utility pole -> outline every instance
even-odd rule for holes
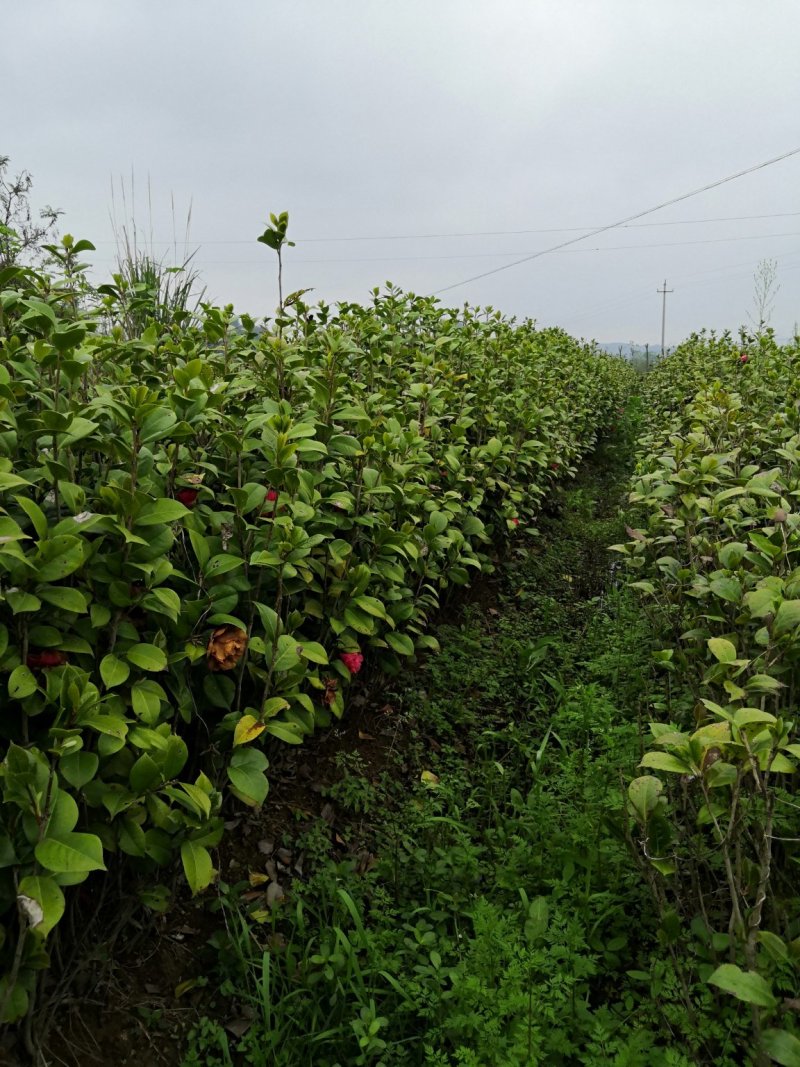
[[[663,288],[656,291],[662,295],[662,322],[661,345],[661,356],[663,359],[665,352],[665,332],[666,310],[666,295],[674,291],[673,289],[668,290],[666,287],[666,278],[663,284]]]

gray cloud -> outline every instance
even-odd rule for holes
[[[170,193],[182,214],[191,199],[197,258],[213,298],[256,312],[269,312],[276,301],[271,255],[254,241],[269,211],[288,209],[296,238],[476,232],[601,225],[800,144],[796,58],[800,11],[794,0],[674,0],[658,5],[629,0],[402,0],[297,0],[293,2],[164,0],[5,2],[0,68],[4,110],[0,150],[34,173],[36,196],[66,209],[65,228],[96,240],[98,270],[109,268],[114,249],[109,218],[111,176],[136,172],[139,220],[146,221],[144,189],[149,174],[153,192],[153,233],[159,241],[171,238]],[[673,343],[700,326],[736,328],[752,305],[752,270],[764,257],[777,257],[780,286],[773,319],[779,333],[790,333],[797,316],[800,215],[783,218],[625,229],[452,291],[447,300],[481,302],[604,340],[656,340],[660,329],[659,283],[669,281],[668,340]],[[560,234],[301,243],[288,254],[288,285],[313,286],[320,297],[358,299],[386,279],[424,293],[558,242]],[[798,157],[651,217],[653,222],[800,211]]]

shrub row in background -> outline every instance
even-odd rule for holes
[[[627,544],[616,546],[632,567],[634,580],[666,641],[655,657],[667,673],[671,695],[652,731],[651,746],[641,763],[646,773],[630,785],[631,812],[653,887],[677,944],[691,929],[696,939],[700,977],[749,1005],[753,1020],[755,1061],[800,1065],[800,1043],[794,1023],[800,956],[800,904],[795,873],[800,855],[796,770],[800,761],[797,712],[800,618],[800,342],[780,347],[770,333],[742,344],[728,336],[693,336],[649,376],[644,405],[648,414],[631,499],[642,518]]]
[[[610,427],[631,384],[628,368],[557,331],[507,321],[493,311],[447,311],[432,300],[388,290],[367,306],[309,307],[295,293],[268,326],[209,305],[197,319],[178,313],[133,334],[123,328],[119,288],[104,286],[92,309],[76,295],[74,258],[86,245],[67,244],[67,282],[11,266],[0,277],[0,695],[3,760],[0,766],[0,906],[3,936],[0,1017],[8,1022],[26,1013],[39,970],[47,966],[46,938],[65,911],[65,889],[106,868],[112,854],[123,853],[145,873],[180,853],[188,882],[198,892],[214,878],[210,849],[221,839],[223,790],[256,807],[268,796],[266,739],[295,744],[343,713],[348,682],[364,663],[395,673],[420,649],[435,647],[426,627],[445,590],[486,568],[502,543],[527,528],[556,479],[570,472],[602,427]],[[164,907],[166,893],[150,878],[142,899],[152,907]],[[220,756],[198,768],[200,751]]]

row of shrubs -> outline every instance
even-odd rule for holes
[[[11,265],[0,273],[0,691],[2,750],[0,824],[0,1019],[11,1022],[27,1012],[39,971],[48,965],[46,938],[64,915],[66,889],[105,869],[116,853],[145,875],[141,899],[152,908],[165,908],[167,894],[151,873],[179,852],[191,890],[200,891],[215,878],[211,851],[223,833],[221,810],[225,789],[244,805],[259,806],[267,799],[268,742],[296,744],[343,713],[348,685],[363,665],[395,674],[420,650],[436,648],[427,626],[445,591],[490,568],[503,544],[527,531],[556,480],[569,474],[603,428],[611,427],[632,381],[627,367],[560,332],[506,320],[491,309],[447,310],[434,301],[387,288],[367,305],[307,306],[299,293],[284,300],[275,320],[259,323],[224,306],[151,317],[149,326],[131,334],[119,283],[89,292],[76,256],[90,245],[66,238],[62,278]]]
[[[681,346],[650,375],[645,392],[646,423],[630,500],[640,517],[626,544],[615,546],[631,566],[633,579],[665,640],[655,659],[666,673],[668,699],[656,707],[650,746],[641,763],[646,773],[631,784],[629,798],[644,869],[672,933],[668,940],[688,951],[684,961],[691,975],[748,1004],[752,1029],[746,1047],[749,1062],[800,1065],[796,993],[800,969],[800,910],[795,873],[800,854],[796,771],[800,761],[797,710],[800,639],[800,342],[779,346],[768,331],[760,337],[697,335]]]

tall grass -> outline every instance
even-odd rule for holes
[[[187,210],[183,235],[179,242],[174,195],[170,195],[173,238],[171,247],[161,254],[157,254],[153,231],[153,213],[152,192],[149,176],[147,183],[147,231],[137,222],[135,175],[131,172],[129,189],[120,177],[118,192],[113,181],[111,188],[112,199],[111,220],[117,248],[116,254],[117,268],[113,275],[114,285],[105,289],[117,297],[116,310],[119,322],[128,338],[137,336],[152,323],[163,325],[188,322],[194,318],[205,294],[199,271],[193,264],[198,249],[190,250],[190,234],[192,215],[191,201]]]

